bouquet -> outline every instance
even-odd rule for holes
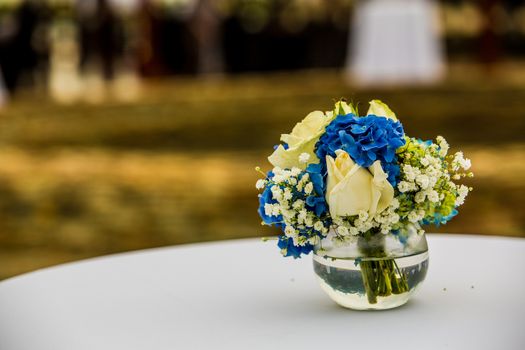
[[[439,225],[447,223],[458,213],[457,208],[463,204],[471,188],[455,182],[465,177],[474,176],[469,170],[471,163],[460,151],[449,155],[449,145],[443,137],[439,136],[433,141],[424,141],[405,134],[401,123],[387,105],[378,100],[372,100],[365,116],[359,116],[357,107],[342,100],[336,103],[334,109],[328,112],[316,111],[309,114],[293,128],[292,133],[281,135],[281,144],[277,145],[268,159],[273,168],[266,173],[257,167],[263,178],[257,181],[256,188],[263,192],[259,195],[259,212],[263,224],[277,227],[282,230],[277,242],[282,254],[296,258],[309,253],[325,239],[330,239],[334,245],[346,245],[364,237],[368,238],[391,234],[402,242],[406,241],[409,232],[416,230],[419,235],[424,234],[423,227],[430,224]],[[402,275],[396,274],[397,268],[394,260],[380,261],[362,261],[360,266],[370,302],[373,303],[376,296],[392,293],[402,293],[408,288]],[[382,263],[380,270],[375,264]],[[385,277],[377,276],[381,272]],[[370,290],[373,283],[375,290]]]

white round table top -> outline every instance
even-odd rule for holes
[[[522,324],[525,311],[525,239],[453,235],[429,235],[430,266],[428,275],[420,290],[404,307],[385,311],[352,311],[337,306],[322,292],[313,273],[311,257],[295,260],[281,257],[274,243],[253,239],[189,245],[140,251],[98,258],[54,267],[8,279],[0,283],[0,350],[35,350],[232,349],[296,349],[325,348],[342,349],[525,349],[525,331]]]

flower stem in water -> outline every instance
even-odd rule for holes
[[[377,304],[377,296],[386,297],[395,294],[400,294],[408,291],[408,284],[406,278],[397,265],[394,259],[387,259],[383,260],[365,260],[360,262],[361,273],[368,301],[371,304]]]

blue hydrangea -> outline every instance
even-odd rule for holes
[[[310,179],[313,184],[314,188],[313,194],[306,199],[306,204],[311,210],[315,212],[316,216],[320,217],[329,210],[328,208],[324,194],[325,194],[325,185],[323,175],[323,168],[321,164],[309,164],[305,172],[309,174]]]
[[[401,244],[406,245],[408,242],[408,235],[404,234],[403,233],[401,230],[392,230],[391,233],[393,236],[397,237]]]
[[[264,207],[265,207],[265,204],[274,204],[278,202],[272,196],[271,188],[275,185],[271,184],[266,187],[262,194],[259,195],[259,205],[258,212],[264,223],[268,225],[274,225],[278,227],[282,227],[282,223],[283,219],[281,215],[277,216],[270,216],[266,215]],[[275,175],[270,171],[266,177],[271,178]]]
[[[346,151],[357,164],[363,167],[370,167],[374,161],[379,160],[383,169],[388,175],[388,181],[395,187],[400,171],[396,155],[396,150],[405,144],[404,135],[404,131],[401,123],[388,118],[371,115],[363,117],[358,117],[352,114],[337,116],[326,128],[326,130],[316,145],[316,155],[322,160],[321,164],[326,167],[324,160],[327,154],[335,158],[335,151],[339,149]]]
[[[301,253],[306,255],[310,253],[313,249],[313,245],[309,244],[302,246],[295,246],[293,243],[293,239],[285,236],[280,236],[278,242],[278,247],[281,249],[285,249],[286,253],[284,256],[287,257],[291,256],[296,259],[301,257]]]
[[[458,214],[458,213],[457,209],[453,209],[451,213],[449,215],[445,216],[444,216],[440,213],[436,213],[434,214],[434,218],[432,220],[424,219],[422,224],[427,225],[432,224],[438,227],[445,224]]]
[[[417,140],[418,143],[423,145],[427,147],[431,146],[432,144],[432,140],[423,140],[419,138]]]
[[[321,171],[321,166],[318,164],[312,164],[304,171],[297,175],[297,179],[300,179],[307,174],[313,185],[313,191],[307,195],[303,188],[300,192],[296,187],[292,186],[292,197],[289,202],[292,203],[298,200],[303,200],[308,211],[314,212],[319,219],[324,221],[329,220],[325,214],[329,211],[324,195],[324,180]],[[291,189],[290,185],[284,186],[281,184],[276,184],[271,181],[274,177],[274,173],[270,171],[267,175],[268,182],[264,190],[259,196],[259,205],[258,212],[264,223],[268,225],[275,226],[284,231],[286,226],[282,215],[276,216],[270,215],[266,215],[265,208],[265,204],[276,204],[279,202],[273,198],[272,187],[279,186],[283,189],[287,187]],[[298,259],[302,254],[309,254],[314,246],[308,243],[302,246],[294,245],[294,240],[284,235],[280,235],[278,241],[278,245],[283,251],[285,256],[290,256]],[[322,233],[314,230],[313,228],[299,227],[294,227],[298,231],[298,235],[307,238],[311,237],[313,233],[322,237]],[[324,226],[328,226],[326,222],[323,222]]]
[[[285,150],[289,149],[289,145],[287,143],[283,143],[282,145]],[[278,145],[274,145],[273,148],[275,150],[280,146]]]

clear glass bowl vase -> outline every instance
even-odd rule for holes
[[[321,241],[314,249],[313,260],[314,270],[322,289],[338,304],[344,307],[359,310],[381,310],[394,308],[405,304],[418,288],[425,278],[428,267],[428,249],[425,234],[418,234],[416,230],[410,230],[403,237],[393,234],[377,234],[366,237],[359,237],[352,242],[341,245],[333,244],[330,235]]]

